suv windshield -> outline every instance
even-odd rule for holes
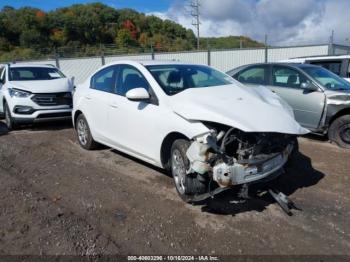
[[[44,80],[52,80],[56,79],[63,78],[66,76],[56,68],[38,67],[11,67],[9,71],[9,80],[12,81],[23,81]]]
[[[230,77],[218,71],[206,66],[194,65],[157,65],[153,66],[148,66],[146,67],[162,88],[166,94],[170,95],[174,95],[187,89],[194,88],[204,88],[208,87],[228,85],[234,83],[234,80]]]
[[[350,90],[350,83],[333,73],[321,67],[306,67],[302,69],[313,78],[320,84],[326,88],[326,89],[333,90]]]

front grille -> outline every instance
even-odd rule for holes
[[[35,94],[32,98],[31,97],[32,101],[41,106],[54,106],[67,105],[71,106],[72,104],[72,96],[70,92],[63,92],[65,93],[61,93],[41,94]]]
[[[52,113],[40,114],[37,118],[37,119],[48,118],[54,118],[67,117],[71,117],[71,113],[69,112],[65,112],[67,113]]]

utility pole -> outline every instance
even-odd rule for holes
[[[191,5],[190,5],[192,9],[191,14],[191,15],[193,18],[193,20],[192,25],[196,27],[197,31],[197,48],[199,51],[200,47],[200,10],[200,4],[199,0],[192,0]]]

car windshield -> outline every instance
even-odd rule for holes
[[[234,83],[234,80],[230,77],[216,70],[206,66],[196,65],[156,65],[152,66],[148,66],[146,67],[162,88],[166,94],[170,95],[174,95],[187,89],[194,88],[204,88],[218,86],[228,85]]]
[[[9,77],[10,81],[23,81],[44,80],[52,80],[56,79],[63,78],[66,76],[56,68],[40,67],[11,67],[9,71]]]
[[[307,67],[302,69],[307,73],[313,78],[320,84],[329,90],[350,90],[350,83],[333,73],[321,67]]]

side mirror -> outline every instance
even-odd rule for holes
[[[318,91],[319,89],[316,85],[309,81],[301,83],[301,88],[306,90],[313,91]]]
[[[126,95],[127,98],[132,101],[143,101],[148,100],[150,99],[150,95],[146,89],[144,88],[136,88],[127,92]]]

